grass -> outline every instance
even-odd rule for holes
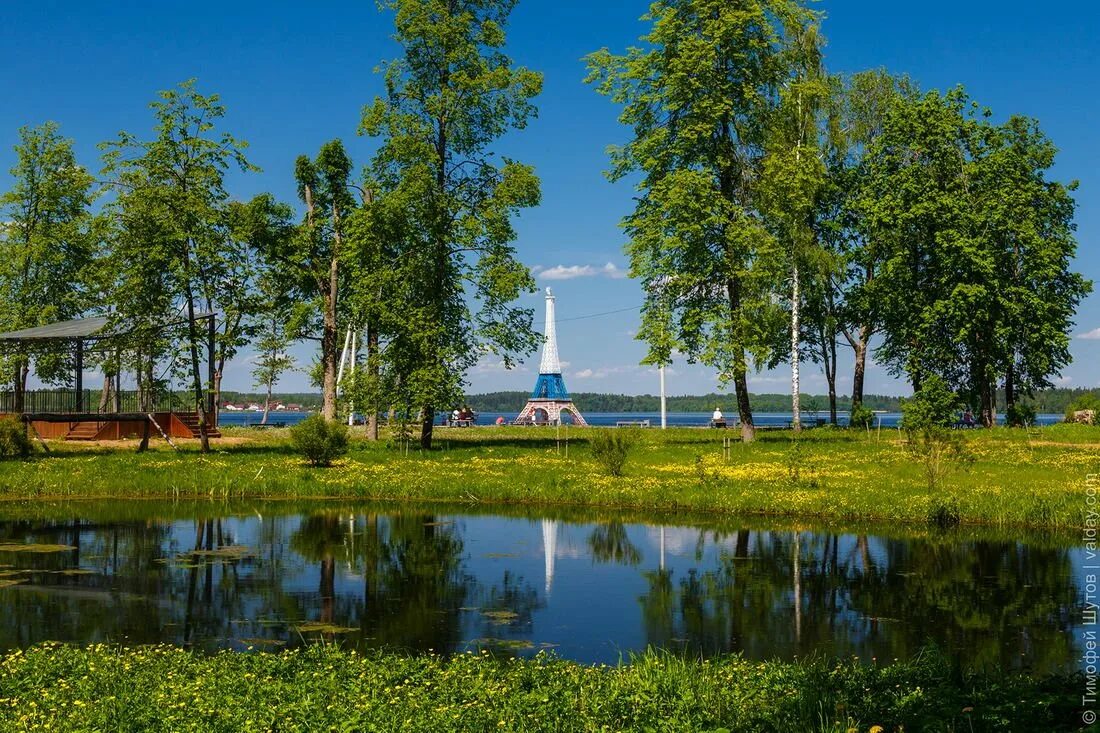
[[[485,653],[453,656],[377,654],[361,655],[321,646],[279,653],[199,655],[168,646],[123,649],[101,646],[82,649],[47,644],[0,658],[0,730],[109,731],[433,731],[816,731],[832,733],[883,731],[1068,731],[1081,729],[1076,709],[1084,680],[1076,676],[1036,678],[961,673],[939,654],[927,653],[916,659],[881,667],[819,661],[752,663],[735,656],[702,663],[651,652],[618,666],[585,666],[542,655],[530,661],[499,659]]]
[[[937,488],[929,489],[922,466],[913,460],[897,431],[870,432],[816,429],[795,440],[791,433],[768,433],[752,445],[735,444],[726,459],[721,440],[730,433],[692,429],[640,431],[621,477],[604,475],[589,450],[590,430],[522,428],[439,429],[436,450],[422,454],[415,446],[374,444],[353,436],[349,454],[330,468],[314,469],[291,450],[287,431],[229,430],[212,455],[200,456],[190,441],[178,453],[163,445],[145,454],[134,453],[134,443],[94,445],[54,442],[51,457],[0,462],[0,500],[100,498],[239,499],[327,498],[553,506],[577,506],[716,515],[763,515],[824,521],[926,523],[948,506],[963,524],[1069,531],[1080,524],[1088,474],[1100,470],[1100,429],[1071,424],[1028,431],[1003,429],[967,432],[964,441],[973,460],[950,470]]]

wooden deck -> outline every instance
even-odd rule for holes
[[[150,432],[154,435],[162,431],[170,438],[199,438],[199,412],[154,412],[150,413],[25,413],[19,416],[29,424],[42,439],[55,439],[85,441],[116,440],[142,437],[151,418],[155,425]],[[208,433],[211,438],[222,437],[213,419]],[[0,417],[7,415],[0,413]]]

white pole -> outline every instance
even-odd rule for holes
[[[339,386],[343,378],[345,359],[346,359],[351,337],[351,330],[350,327],[345,337],[345,340],[341,354],[337,378],[337,386]]]
[[[665,372],[665,368],[663,365],[659,367],[660,383],[660,399],[661,421],[661,429],[667,429],[667,408],[666,393]]]
[[[349,377],[354,385],[354,377],[357,359],[357,332],[351,332],[351,348],[349,358]],[[349,400],[348,426],[351,427],[354,425],[354,402]]]

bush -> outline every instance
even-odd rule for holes
[[[591,452],[593,456],[607,474],[614,477],[621,477],[630,452],[639,439],[636,431],[624,429],[601,430],[594,433],[590,441]]]
[[[1009,427],[1030,427],[1034,425],[1036,420],[1036,411],[1033,405],[1018,402],[1009,407],[1006,412],[1006,422]]]
[[[925,380],[920,390],[902,404],[902,427],[907,431],[921,431],[932,428],[949,428],[955,423],[960,404],[958,396],[941,377],[933,375]]]
[[[333,461],[347,452],[348,444],[348,428],[340,422],[326,420],[322,415],[312,415],[291,429],[292,442],[296,450],[308,460],[311,466],[318,467],[331,466]]]
[[[15,458],[24,459],[28,457],[32,450],[31,441],[27,433],[27,427],[21,420],[12,416],[0,418],[0,459],[7,458]]]
[[[935,492],[954,464],[972,460],[961,434],[950,429],[955,421],[959,403],[958,397],[941,377],[933,376],[928,378],[917,393],[903,404],[902,428],[906,431],[908,451],[922,464],[929,492]]]
[[[873,427],[874,419],[874,412],[861,404],[853,407],[850,413],[849,423],[849,427],[867,430]]]
[[[1065,416],[1066,422],[1075,422],[1075,413],[1079,411],[1091,411],[1100,417],[1100,396],[1092,392],[1088,392],[1079,396],[1071,402],[1066,411]]]

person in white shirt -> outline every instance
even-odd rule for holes
[[[716,422],[721,421],[724,419],[723,415],[720,408],[716,407],[712,417],[712,420]]]

